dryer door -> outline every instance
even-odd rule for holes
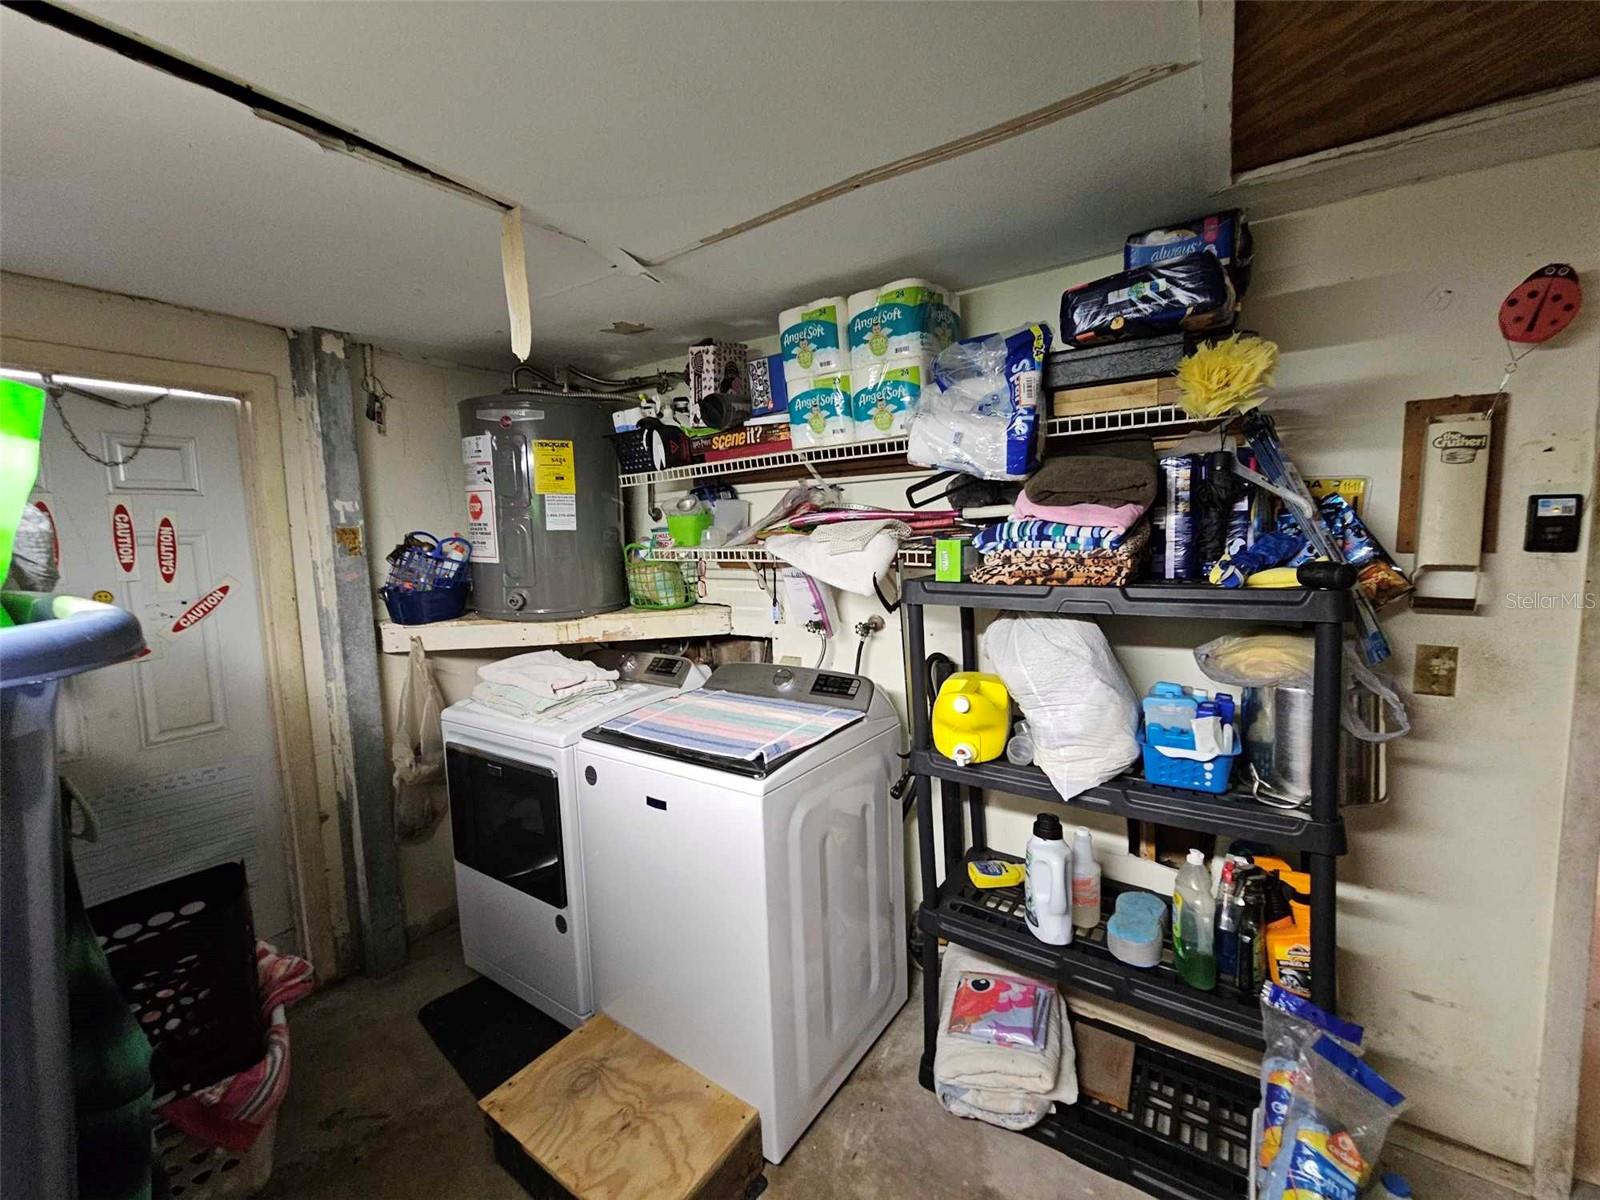
[[[559,780],[554,772],[544,767],[513,762],[454,744],[447,746],[447,771],[455,857],[460,863],[558,909],[566,908],[568,899],[562,836]]]

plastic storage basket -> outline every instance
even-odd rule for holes
[[[692,606],[697,600],[698,564],[692,561],[667,561],[654,558],[651,548],[643,543],[632,543],[623,549],[630,604],[634,608],[650,610],[668,610]]]
[[[388,557],[390,572],[380,593],[393,621],[405,625],[425,624],[458,617],[465,607],[469,578],[470,544],[464,538],[452,537],[441,540],[421,530],[408,533],[405,539]]]
[[[1208,760],[1195,760],[1167,756],[1142,733],[1139,739],[1142,751],[1145,780],[1158,785],[1220,794],[1227,791],[1234,763],[1241,751],[1237,748],[1230,754],[1216,756]]]
[[[611,435],[621,470],[628,474],[649,472],[675,466],[688,465],[691,461],[691,447],[688,435],[678,428],[648,417],[634,429]]]
[[[257,1063],[265,1055],[253,926],[243,865],[228,862],[94,906],[87,914],[102,943],[112,974],[154,1050],[151,1067],[157,1099],[202,1088]]]

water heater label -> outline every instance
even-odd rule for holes
[[[544,496],[545,518],[545,527],[547,531],[575,531],[577,527],[577,515],[576,496],[569,494],[549,494]]]
[[[574,456],[574,443],[569,440],[536,440],[532,443],[533,457],[534,491],[542,495],[576,495],[576,478]]]
[[[473,562],[499,563],[495,506],[494,473],[491,435],[481,434],[461,438],[468,521],[467,538],[471,544]]]

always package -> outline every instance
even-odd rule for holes
[[[1063,343],[1086,346],[1179,331],[1197,332],[1226,327],[1234,318],[1236,299],[1234,288],[1217,256],[1203,251],[1168,262],[1138,267],[1064,291],[1061,302],[1061,326]]]
[[[1172,261],[1201,251],[1213,254],[1226,269],[1238,296],[1242,297],[1248,286],[1253,255],[1253,238],[1242,211],[1234,210],[1192,218],[1177,225],[1146,230],[1127,236],[1124,249],[1124,266],[1125,270]]]

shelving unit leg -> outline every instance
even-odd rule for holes
[[[1312,819],[1335,822],[1339,816],[1343,632],[1342,624],[1322,623],[1315,626],[1314,647],[1312,774]],[[1331,1012],[1336,1009],[1337,993],[1336,857],[1309,853],[1304,857],[1311,880],[1312,993],[1314,1002]]]
[[[965,800],[970,844],[974,846],[987,846],[986,814],[983,789],[962,785],[959,790],[959,798]],[[962,648],[962,670],[978,670],[978,645],[974,610],[965,608],[960,611],[960,621]]]

